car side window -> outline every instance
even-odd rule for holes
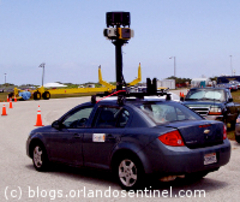
[[[97,110],[95,118],[93,122],[93,127],[98,128],[105,128],[122,127],[120,128],[125,127],[129,118],[129,113],[127,110],[119,108],[120,107],[101,107]]]
[[[127,124],[128,121],[130,117],[130,113],[125,109],[123,109],[122,111],[121,109],[120,115],[119,113],[118,120],[116,126],[122,128],[124,128]]]
[[[66,128],[81,128],[85,127],[88,120],[92,111],[93,107],[86,107],[78,110],[72,114],[67,117],[62,123]]]

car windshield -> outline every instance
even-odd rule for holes
[[[221,101],[221,102],[225,101],[226,98],[225,97],[224,90],[220,89],[194,89],[189,92],[186,97],[185,100],[208,100]]]
[[[187,120],[201,120],[202,118],[197,114],[185,106],[181,104],[174,102],[145,102],[138,106],[149,118],[150,118],[157,124],[163,124],[167,123],[172,122]]]

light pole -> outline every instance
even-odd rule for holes
[[[44,83],[44,73],[45,69],[44,71],[45,67],[45,63],[42,63],[38,66],[42,68],[43,68],[42,77],[42,87]]]
[[[230,59],[230,64],[231,74],[233,75],[232,62],[232,55],[229,55]]]
[[[168,59],[172,59],[173,57],[174,61],[174,77],[176,77],[176,57],[174,56],[172,56]]]

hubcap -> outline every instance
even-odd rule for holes
[[[119,178],[123,185],[127,187],[131,187],[132,186],[136,183],[137,179],[137,168],[135,164],[130,160],[126,159],[122,161],[119,166]]]
[[[42,166],[42,153],[43,153],[41,148],[38,146],[36,146],[33,153],[33,158],[35,166],[39,168]]]

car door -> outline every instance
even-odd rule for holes
[[[54,130],[52,134],[48,136],[48,146],[52,160],[64,162],[71,165],[79,166],[83,165],[83,158],[82,147],[83,135],[86,130],[85,127],[87,123],[93,108],[93,106],[89,105],[91,106],[86,106],[78,108],[71,112],[61,119],[60,124],[60,128]]]
[[[119,142],[121,138],[125,131],[125,127],[128,123],[130,118],[130,113],[126,109],[118,107],[101,106],[97,110],[92,124],[92,128],[87,130],[89,131],[84,134],[83,154],[84,156],[84,165],[94,167],[104,168],[109,169],[109,158],[113,150]]]

